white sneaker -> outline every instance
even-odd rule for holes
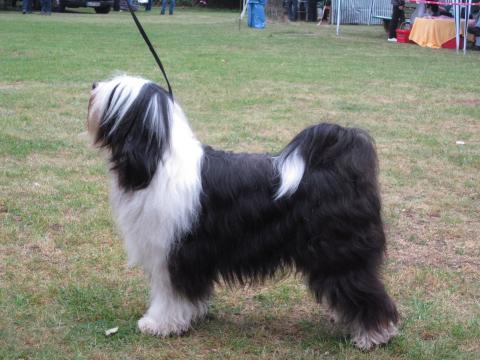
[[[391,42],[397,42],[397,39],[395,38],[388,38],[388,41]]]

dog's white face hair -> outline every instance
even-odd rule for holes
[[[301,132],[276,156],[265,154],[238,154],[216,150],[201,144],[195,137],[181,108],[163,88],[140,77],[120,76],[99,83],[92,89],[87,125],[95,145],[107,150],[111,176],[110,201],[114,217],[124,242],[130,265],[141,266],[148,275],[151,283],[151,305],[138,324],[142,332],[163,336],[182,333],[188,330],[193,322],[206,314],[208,298],[212,295],[213,283],[221,279],[230,283],[262,280],[273,275],[276,269],[293,266],[305,275],[312,291],[319,302],[324,300],[352,335],[354,344],[364,350],[386,342],[395,334],[398,317],[394,303],[386,293],[378,275],[385,248],[385,242],[377,183],[376,156],[372,142],[365,132],[329,124],[316,125]]]
[[[120,76],[108,81],[96,84],[91,93],[91,98],[89,107],[88,126],[88,130],[93,135],[97,133],[101,116],[103,121],[109,121],[115,113],[119,112],[119,119],[121,120],[124,113],[131,105],[138,95],[141,89],[148,81],[142,78],[125,76]],[[111,102],[111,106],[106,109],[109,101]],[[113,92],[114,88],[117,91]],[[110,99],[111,94],[112,98]]]

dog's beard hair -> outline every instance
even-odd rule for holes
[[[103,114],[96,136],[99,145],[111,149],[112,177],[111,205],[124,240],[130,263],[142,266],[151,278],[152,295],[151,306],[139,323],[140,330],[160,335],[179,333],[187,329],[192,321],[205,314],[207,300],[215,282],[222,278],[230,283],[262,280],[274,274],[278,269],[294,267],[306,276],[311,289],[319,301],[325,299],[331,308],[342,315],[342,321],[349,324],[360,347],[367,348],[379,342],[386,342],[393,332],[391,325],[397,322],[396,309],[379,279],[378,273],[385,249],[385,240],[380,212],[380,200],[377,183],[377,160],[372,140],[364,131],[327,124],[321,124],[304,130],[277,156],[229,153],[202,146],[194,136],[180,107],[172,101],[165,91],[152,83],[130,80],[134,85],[121,81],[96,92],[89,114]],[[120,87],[133,87],[127,96],[114,96]]]

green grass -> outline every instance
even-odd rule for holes
[[[264,31],[239,28],[235,12],[178,10],[174,17],[166,17],[140,12],[139,16],[164,62],[177,99],[181,102],[200,141],[233,151],[277,152],[301,129],[322,120],[363,127],[375,137],[380,159],[382,189],[390,252],[385,269],[385,281],[401,312],[400,336],[384,347],[365,354],[355,349],[339,330],[329,325],[325,309],[315,303],[300,278],[290,277],[253,288],[217,288],[206,320],[197,324],[186,336],[162,339],[141,335],[135,327],[148,302],[147,281],[138,269],[128,269],[120,241],[115,232],[108,207],[106,166],[102,155],[91,148],[84,128],[91,83],[121,72],[141,75],[162,82],[162,77],[127,12],[100,16],[87,11],[42,17],[0,12],[0,359],[175,359],[179,358],[224,359],[480,359],[480,212],[480,103],[478,99],[478,54],[457,55],[454,51],[424,49],[413,45],[388,43],[381,27],[343,26],[341,36],[336,38],[333,27],[308,24],[269,24]],[[119,334],[106,338],[104,330],[119,325]]]

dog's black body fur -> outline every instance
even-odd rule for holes
[[[169,260],[169,268],[173,284],[177,291],[193,301],[208,297],[214,282],[221,277],[228,282],[258,280],[271,276],[280,268],[293,266],[307,277],[311,289],[319,300],[325,298],[330,306],[338,309],[344,322],[360,321],[367,330],[397,320],[396,308],[385,292],[378,273],[386,249],[377,181],[377,159],[371,139],[364,131],[328,124],[321,124],[304,130],[284,149],[288,153],[299,147],[301,155],[306,161],[306,169],[299,187],[292,196],[273,200],[279,183],[278,174],[272,164],[271,157],[266,155],[229,153],[206,147],[202,173],[201,214],[192,231],[172,250]]]

